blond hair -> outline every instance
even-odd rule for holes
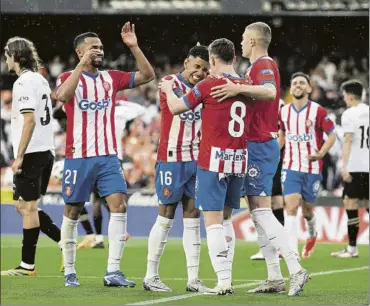
[[[271,29],[268,24],[267,24],[263,22],[256,22],[247,26],[246,29],[254,31],[258,33],[258,35],[257,39],[262,42],[262,44],[266,47],[268,47],[271,42],[272,37],[271,30]]]

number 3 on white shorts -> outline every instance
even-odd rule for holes
[[[172,173],[169,171],[164,171],[166,172],[160,171],[160,177],[161,185],[167,185],[167,186],[172,184]]]
[[[228,128],[229,134],[233,137],[238,138],[242,136],[244,132],[244,126],[245,126],[243,118],[246,116],[246,106],[243,102],[237,101],[236,101],[231,105],[230,114],[230,115],[232,119],[233,120],[229,121]],[[237,132],[235,129],[235,122],[239,124],[239,129]],[[240,114],[238,115],[235,111],[239,108],[240,110]]]
[[[73,180],[72,184],[74,185],[76,184],[77,174],[77,170],[72,170],[72,171],[68,169],[65,172],[65,178],[64,182],[69,185],[70,183],[70,178],[72,174],[73,171]]]

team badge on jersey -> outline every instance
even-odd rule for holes
[[[70,197],[72,195],[73,191],[72,187],[70,186],[66,186],[65,189],[65,193],[67,197]]]
[[[312,121],[308,119],[306,122],[306,127],[309,128],[312,126]]]
[[[255,179],[259,177],[260,173],[260,169],[255,165],[252,165],[248,166],[248,168],[247,173],[250,178]]]
[[[109,91],[111,89],[111,85],[107,82],[104,82],[103,84],[103,88],[107,91]]]
[[[172,192],[168,187],[164,187],[163,191],[162,189],[162,194],[163,196],[168,198],[169,197],[171,196]]]

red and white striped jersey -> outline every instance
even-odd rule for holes
[[[308,156],[312,155],[319,151],[324,143],[323,138],[323,133],[330,134],[334,129],[334,124],[327,116],[327,110],[315,102],[309,100],[303,108],[297,111],[293,103],[286,105],[281,109],[280,116],[280,129],[285,132],[285,152],[284,156],[283,169],[288,169],[301,172],[317,174],[321,173],[322,169],[322,160],[311,162],[308,160]]]
[[[173,115],[168,107],[166,95],[160,90],[161,127],[159,145],[158,149],[157,160],[165,162],[184,162],[198,160],[199,147],[201,132],[201,125],[202,121],[201,117],[202,105],[199,105],[193,109],[179,115]],[[174,78],[175,80],[173,91],[179,96],[187,94],[194,86],[185,80],[180,73],[163,77],[166,78]]]
[[[247,150],[247,139],[249,132],[253,110],[253,101],[244,96],[239,95],[225,100],[219,103],[218,98],[214,98],[210,95],[212,87],[225,84],[225,79],[208,77],[195,86],[183,99],[187,107],[191,109],[203,103],[202,120],[202,136],[198,164],[202,169],[214,172],[229,174],[244,174],[247,170],[248,151]],[[234,77],[224,74],[231,82],[242,84],[250,84],[248,80]]]
[[[72,159],[117,154],[117,142],[115,130],[115,111],[116,93],[121,90],[133,87],[135,72],[123,72],[116,70],[109,70],[107,71],[99,71],[96,76],[86,72],[82,73],[74,96],[63,106],[67,116],[66,149],[66,159]],[[63,84],[72,72],[65,72],[58,77],[57,84],[57,89]]]

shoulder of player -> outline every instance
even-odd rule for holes
[[[274,69],[277,67],[276,63],[271,57],[267,56],[266,56],[259,59],[253,64],[252,69],[260,70],[267,69]]]

